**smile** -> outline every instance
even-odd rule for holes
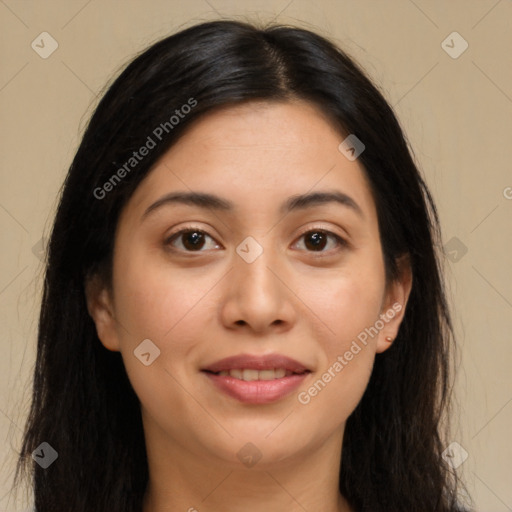
[[[254,369],[238,369],[224,370],[217,373],[217,375],[224,376],[230,376],[240,380],[249,382],[252,381],[268,381],[276,379],[280,379],[286,376],[294,375],[294,372],[282,368],[277,369],[258,370]]]

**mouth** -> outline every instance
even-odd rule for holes
[[[237,369],[224,370],[217,372],[212,372],[208,370],[203,370],[209,373],[224,377],[231,377],[248,382],[255,381],[269,381],[277,379],[280,379],[294,375],[300,375],[311,372],[308,369],[301,372],[295,372],[282,368],[276,368],[261,370],[246,368],[235,368]]]
[[[263,356],[257,356],[244,354],[223,359],[212,364],[202,370],[216,389],[240,402],[254,404],[266,404],[275,402],[287,396],[300,385],[312,370],[295,360],[282,355],[274,354]]]

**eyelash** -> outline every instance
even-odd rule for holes
[[[196,253],[207,252],[203,250],[192,251],[177,249],[171,245],[174,239],[179,239],[180,235],[187,233],[193,233],[195,232],[203,234],[214,240],[215,239],[204,230],[194,226],[188,226],[178,231],[173,233],[166,238],[164,242],[165,247],[170,246],[173,251],[189,253]],[[299,234],[298,240],[310,233],[321,233],[335,239],[338,245],[336,251],[349,245],[347,241],[338,235],[330,231],[323,228],[310,228]],[[322,250],[320,251],[307,251],[305,252],[315,253],[319,255],[318,257],[322,257],[323,254],[333,251],[326,251]]]

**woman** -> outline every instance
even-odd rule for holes
[[[18,469],[32,467],[36,510],[41,511],[292,511],[457,511],[457,478],[441,458],[447,439],[441,436],[440,423],[448,403],[451,326],[435,246],[439,240],[437,210],[413,161],[400,126],[384,98],[353,61],[327,40],[309,31],[285,27],[258,28],[246,23],[219,21],[197,25],[156,43],[133,61],[106,92],[91,120],[66,178],[51,238],[40,322],[33,398]]]

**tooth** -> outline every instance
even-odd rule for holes
[[[259,380],[274,380],[275,378],[276,373],[275,370],[271,369],[273,370],[265,370],[259,371]]]
[[[258,370],[250,369],[244,369],[242,372],[242,376],[243,380],[248,381],[253,381],[258,380],[258,374],[259,374]]]
[[[230,376],[241,380],[250,381],[260,380],[265,381],[279,379],[292,374],[293,373],[282,368],[277,369],[259,370],[251,369],[237,369],[225,370],[218,372],[218,375],[223,376]]]

